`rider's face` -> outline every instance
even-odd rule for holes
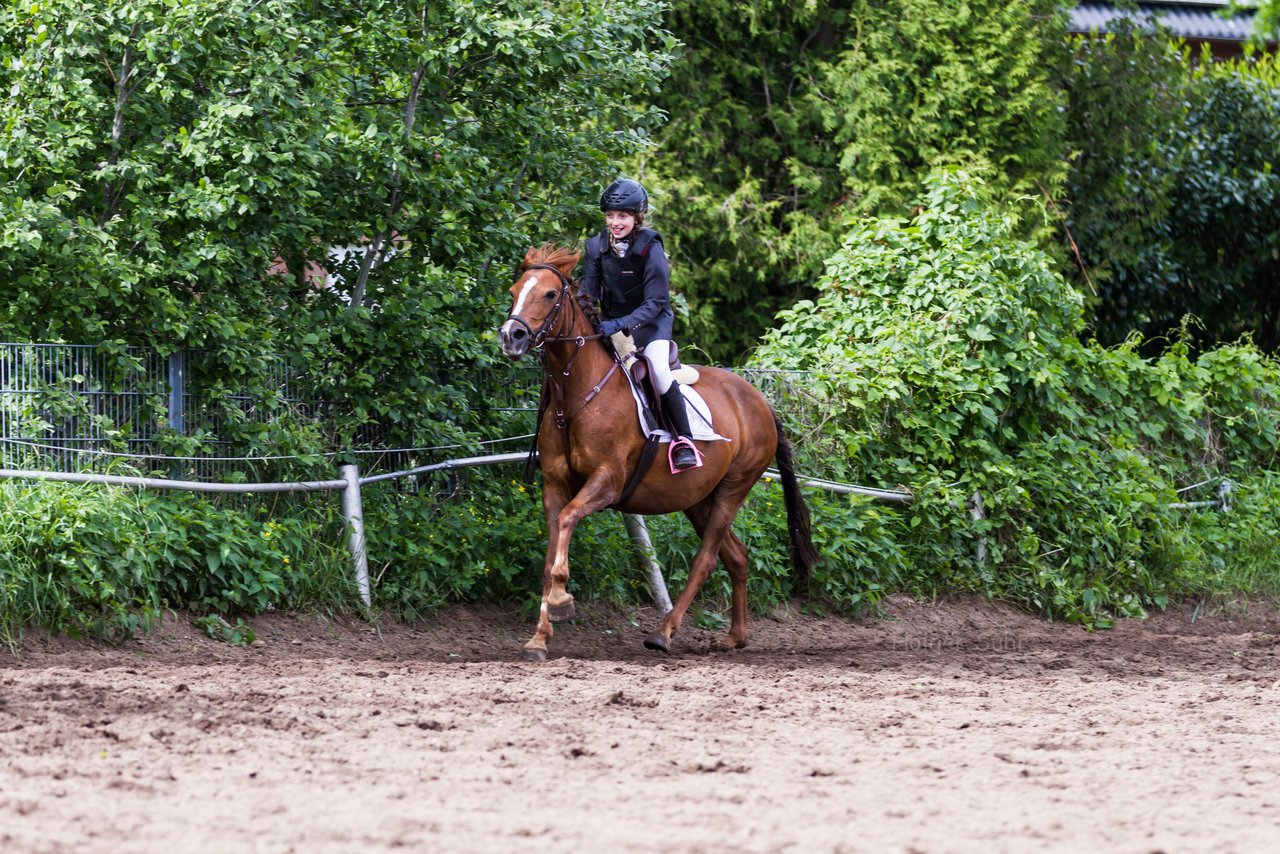
[[[630,212],[622,211],[606,211],[605,216],[606,226],[614,239],[624,238],[634,230],[636,223],[636,215]]]

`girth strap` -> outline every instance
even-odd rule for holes
[[[660,444],[657,434],[650,434],[646,439],[636,466],[624,487],[619,499],[612,505],[610,509],[618,509],[628,501],[644,478],[657,455]]]

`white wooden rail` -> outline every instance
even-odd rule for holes
[[[339,465],[340,477],[332,480],[252,483],[218,483],[84,473],[0,469],[0,479],[43,480],[216,493],[268,493],[342,491],[342,512],[359,596],[366,607],[372,606],[361,492],[364,485],[445,470],[526,461],[527,452],[509,453],[456,459],[368,477],[360,477],[356,464]],[[648,575],[651,592],[657,607],[664,613],[672,608],[661,565],[657,560],[644,518],[634,514],[623,514],[627,529]],[[910,503],[914,496],[907,490],[889,490],[857,486],[812,478],[798,477],[800,485],[843,494],[856,494],[888,502]],[[1232,483],[1224,478],[1218,486],[1218,500],[1170,504],[1171,509],[1190,509],[1212,507],[1228,510]],[[976,521],[984,517],[981,498],[975,493],[967,506]],[[980,562],[986,558],[985,538],[979,538],[977,555]],[[767,470],[764,479],[777,480],[780,476],[776,470]]]

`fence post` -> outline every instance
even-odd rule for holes
[[[975,491],[968,502],[968,509],[971,517],[975,522],[980,523],[985,520],[985,510],[980,493]],[[987,558],[987,539],[985,533],[979,533],[976,539],[975,557],[977,565],[981,567],[985,566]]]
[[[656,558],[656,552],[650,538],[645,520],[640,515],[623,513],[624,519],[628,532],[640,555],[642,563],[649,573],[649,584],[654,601],[660,612],[664,615],[670,612],[673,608],[660,564]]]
[[[358,466],[354,464],[342,464],[339,468],[341,477],[347,482],[342,492],[342,511],[348,535],[349,548],[354,561],[356,585],[361,599],[366,607],[371,607],[371,597],[369,580]]]
[[[186,435],[185,414],[186,389],[185,382],[185,350],[177,350],[168,356],[168,426],[179,435]],[[184,474],[181,463],[173,462],[170,466],[170,478],[181,479]]]
[[[168,356],[168,426],[179,434],[185,434],[185,351],[178,350]]]

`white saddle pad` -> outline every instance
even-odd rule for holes
[[[684,399],[689,423],[694,440],[715,441],[731,441],[714,431],[710,410],[704,399],[693,387],[681,385],[680,390]],[[637,418],[646,436],[657,436],[660,442],[669,442],[672,438],[668,430],[660,429],[648,431],[643,414],[643,405],[637,388],[633,385],[632,392],[637,409]]]

